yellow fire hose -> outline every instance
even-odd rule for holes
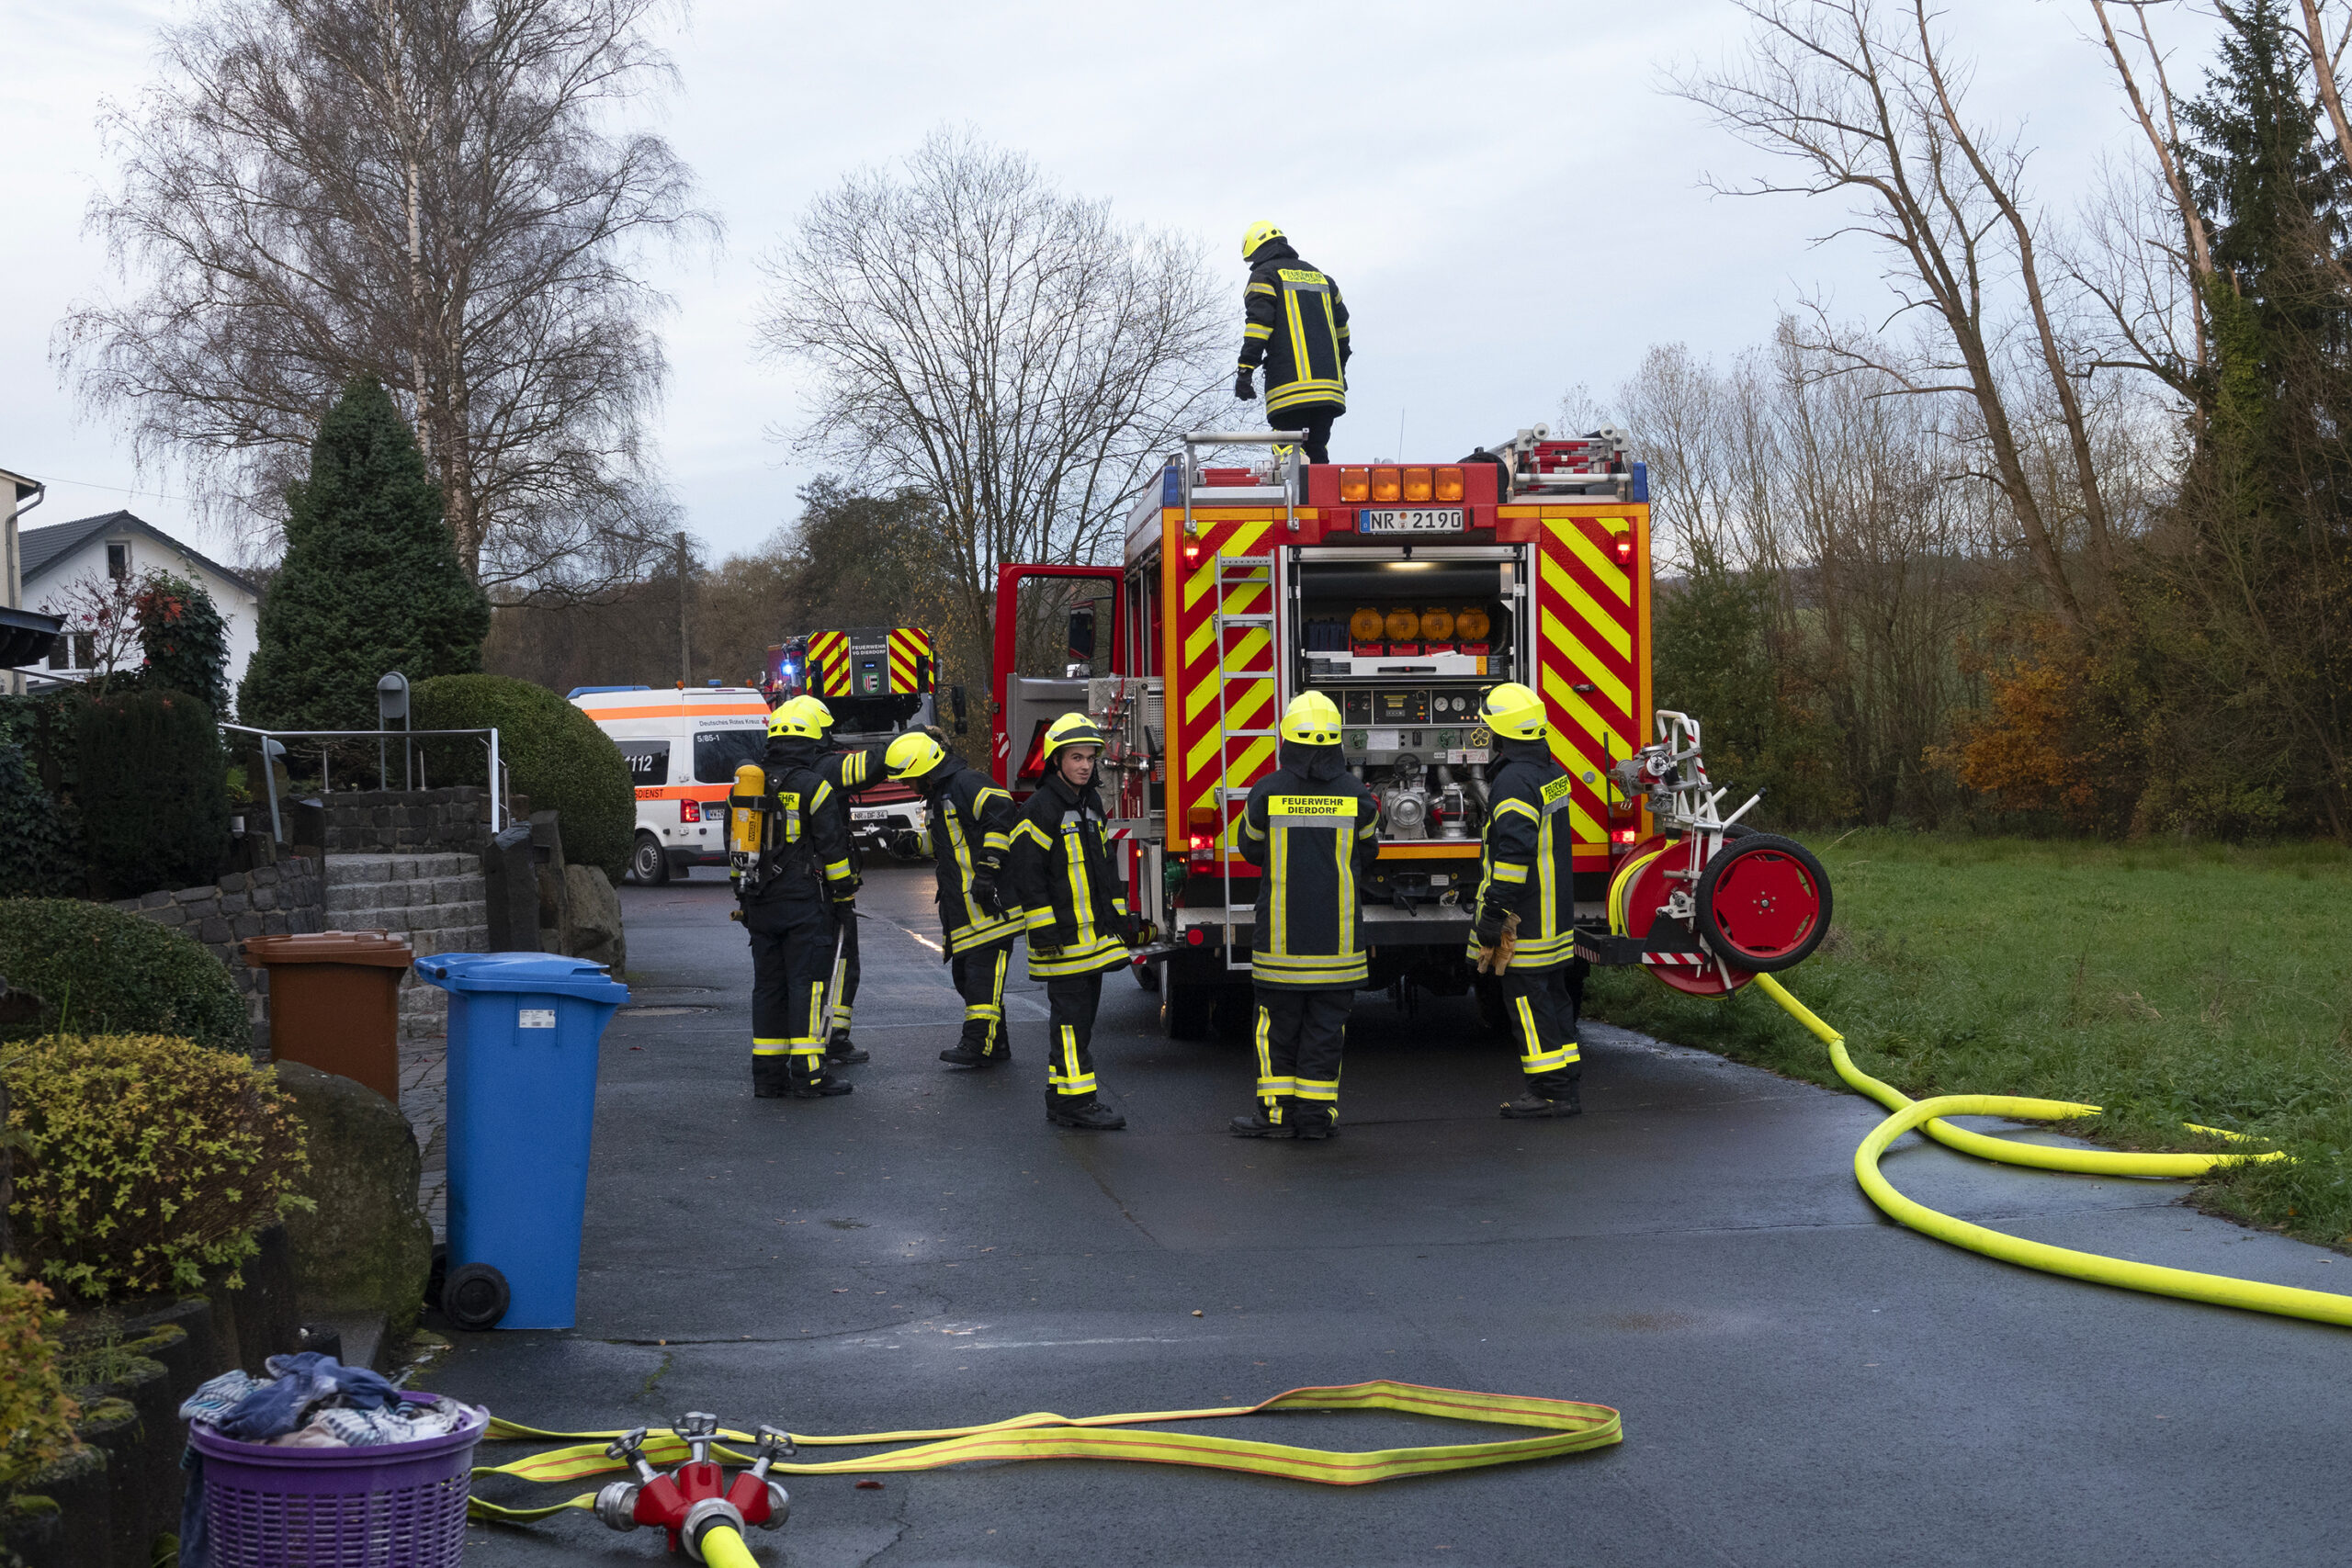
[[[1897,1191],[1879,1169],[1879,1157],[1896,1138],[1917,1128],[1956,1151],[2001,1163],[2076,1173],[2145,1178],[2196,1178],[2232,1164],[2286,1159],[2285,1154],[2148,1154],[2051,1147],[1976,1133],[1940,1120],[1952,1115],[1984,1115],[2030,1121],[2067,1121],[2099,1114],[2100,1107],[2046,1100],[1996,1095],[1947,1095],[1917,1101],[1864,1072],[1850,1059],[1843,1036],[1796,999],[1770,974],[1758,974],[1755,984],[1827,1046],[1834,1067],[1846,1084],[1894,1112],[1864,1139],[1854,1157],[1855,1179],[1875,1205],[1903,1225],[1965,1249],[2041,1271],[2145,1292],[2352,1326],[2352,1296],[2271,1284],[2132,1261],[2030,1241],[1962,1221],[1927,1207]],[[2232,1141],[2252,1141],[2226,1130],[2187,1124],[2190,1131]]]
[[[1383,1380],[1357,1384],[1296,1389],[1252,1405],[1074,1417],[1039,1412],[972,1427],[830,1436],[792,1435],[797,1446],[914,1445],[854,1460],[772,1464],[769,1473],[819,1475],[903,1472],[990,1460],[1091,1459],[1178,1464],[1219,1469],[1338,1485],[1360,1485],[1412,1475],[1540,1460],[1621,1442],[1621,1415],[1611,1407],[1572,1401],[1455,1391]],[[1111,1429],[1287,1411],[1376,1409],[1464,1421],[1537,1428],[1535,1437],[1370,1451],[1340,1451],[1183,1433]],[[537,1483],[567,1483],[630,1467],[607,1454],[604,1443],[621,1432],[552,1432],[492,1418],[486,1438],[569,1443],[502,1466],[476,1468],[474,1476],[505,1475]],[[473,1498],[468,1511],[474,1519],[527,1524],[571,1508],[594,1509],[593,1493],[537,1507],[509,1507]],[[648,1437],[642,1453],[657,1466],[676,1463],[689,1453],[685,1441],[668,1435]],[[748,1463],[746,1455],[718,1446],[713,1456],[730,1463]],[[749,1433],[721,1430],[720,1443],[755,1442]]]

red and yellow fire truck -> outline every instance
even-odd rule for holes
[[[1123,566],[1001,568],[993,730],[996,775],[1020,794],[1036,785],[1045,727],[1059,713],[1084,707],[1111,736],[1102,788],[1128,861],[1132,906],[1169,934],[1137,977],[1160,988],[1166,1032],[1187,1039],[1246,1016],[1255,871],[1239,856],[1233,835],[1250,785],[1274,765],[1280,713],[1297,692],[1320,689],[1341,706],[1345,760],[1384,802],[1379,858],[1363,888],[1373,982],[1410,1007],[1418,990],[1459,997],[1475,988],[1465,953],[1491,738],[1476,722],[1480,695],[1502,680],[1533,686],[1550,709],[1555,755],[1572,775],[1577,916],[1603,931],[1611,871],[1649,831],[1644,798],[1616,785],[1610,772],[1651,739],[1649,512],[1645,473],[1616,430],[1559,439],[1539,425],[1456,464],[1306,465],[1277,433],[1203,433],[1188,437],[1128,521]],[[1091,593],[1094,607],[1073,612],[1067,657],[1042,670],[1016,669],[1019,635],[1041,596],[1068,604]],[[1201,460],[1210,449],[1242,450],[1250,460],[1218,467]],[[1105,607],[1110,624],[1107,649],[1093,647]]]

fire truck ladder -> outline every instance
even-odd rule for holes
[[[1225,784],[1227,744],[1237,739],[1246,743],[1278,737],[1277,676],[1280,661],[1273,637],[1273,555],[1218,556],[1215,589],[1216,608],[1213,614],[1218,660],[1219,783],[1216,790],[1222,835],[1235,831],[1225,813],[1234,803],[1247,800],[1250,784]],[[1265,670],[1235,669],[1226,641],[1227,628],[1240,629],[1245,639],[1250,630],[1262,630],[1267,637]],[[1224,955],[1227,971],[1248,973],[1253,965],[1237,959],[1234,937],[1234,890],[1231,852],[1219,853],[1226,916]],[[1268,611],[1256,614],[1228,614],[1225,608],[1233,593],[1263,583]],[[1234,711],[1251,707],[1250,699],[1260,688],[1264,694],[1265,728],[1235,728],[1230,718]]]

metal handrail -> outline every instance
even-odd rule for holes
[[[393,731],[388,729],[277,731],[236,724],[224,724],[222,729],[256,736],[265,740],[292,739],[383,739],[398,736],[407,739],[466,736],[488,736],[488,782],[491,831],[493,835],[503,829],[501,818],[499,732],[496,727],[468,728]],[[270,776],[268,754],[265,746],[262,754],[264,780],[269,800],[273,841],[282,841],[282,818],[274,779]]]

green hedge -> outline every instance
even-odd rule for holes
[[[79,891],[85,880],[58,808],[44,791],[19,746],[0,739],[0,897],[51,895]]]
[[[225,754],[211,710],[199,699],[174,690],[141,689],[93,700],[82,710],[77,729],[77,800],[90,870],[111,897],[132,897],[159,888],[199,886],[220,875],[231,841]]]
[[[245,1004],[220,962],[186,933],[102,905],[71,899],[0,899],[0,971],[13,989],[34,992],[44,1003],[39,1021],[0,1030],[0,1039],[28,1039],[61,1030],[72,1032],[169,1034],[243,1055],[252,1050],[253,1033]]]
[[[502,756],[515,792],[527,795],[533,810],[557,809],[566,861],[596,865],[616,885],[626,871],[636,823],[635,790],[618,748],[582,710],[548,689],[525,681],[493,675],[449,675],[420,682],[412,689],[416,729],[498,728]],[[428,745],[429,779],[443,786],[475,782],[485,776],[481,743],[469,739]]]

